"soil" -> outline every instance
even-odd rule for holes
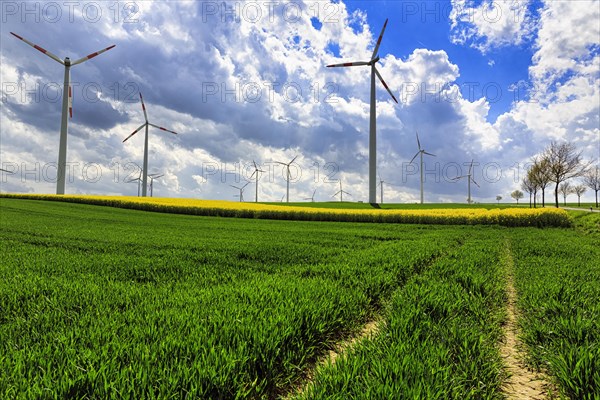
[[[507,319],[504,328],[504,340],[501,346],[501,353],[508,376],[502,388],[504,393],[508,399],[522,400],[523,399],[540,400],[549,398],[548,390],[550,387],[547,377],[540,373],[536,373],[528,368],[523,360],[524,359],[523,352],[524,347],[518,336],[517,316],[518,312],[516,305],[516,291],[514,286],[513,265],[513,261],[509,252],[507,263],[507,294],[508,298],[507,307]]]

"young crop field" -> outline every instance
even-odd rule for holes
[[[594,399],[600,396],[599,336],[600,259],[598,222],[595,215],[576,214],[576,228],[513,228],[494,226],[351,223],[212,217],[161,213],[74,203],[0,198],[0,398],[199,398],[203,399],[348,398],[505,398],[506,366],[501,353],[506,317],[508,276],[513,276],[520,311],[518,323],[525,349],[523,355],[531,368],[545,372],[559,394],[572,398]],[[342,342],[354,342],[334,363],[321,363],[322,358]],[[367,338],[360,336],[366,324],[378,326]]]

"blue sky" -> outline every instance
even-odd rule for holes
[[[575,143],[587,159],[600,159],[600,1],[476,1],[454,0],[450,1],[374,1],[269,3],[261,2],[75,2],[69,7],[52,2],[3,2],[0,41],[2,108],[0,112],[0,164],[16,174],[0,176],[1,191],[53,193],[61,110],[62,66],[10,35],[12,31],[62,57],[78,58],[116,43],[116,48],[73,68],[74,115],[69,126],[68,160],[73,169],[66,193],[137,194],[136,184],[124,181],[138,176],[143,154],[143,131],[123,144],[122,140],[144,121],[137,92],[142,91],[151,122],[179,132],[177,136],[150,129],[149,171],[164,174],[154,185],[155,196],[235,199],[233,185],[249,180],[253,159],[266,171],[259,184],[259,200],[280,201],[285,192],[285,171],[275,161],[289,161],[297,155],[290,190],[291,201],[309,197],[316,188],[315,200],[331,200],[341,178],[352,200],[367,200],[369,100],[369,70],[363,67],[329,69],[326,64],[368,60],[386,17],[390,19],[379,52],[378,69],[401,104],[395,105],[378,81],[377,86],[378,169],[384,184],[384,200],[396,202],[416,202],[419,196],[418,165],[408,163],[416,151],[415,131],[426,149],[438,157],[426,159],[426,202],[466,201],[466,182],[455,182],[450,178],[465,173],[472,159],[480,188],[472,188],[475,201],[491,202],[499,195],[508,201],[530,159],[555,139]],[[248,185],[243,198],[254,199],[254,185]]]

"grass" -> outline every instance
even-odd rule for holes
[[[503,374],[497,346],[503,318],[504,280],[500,266],[506,241],[510,241],[516,270],[515,280],[523,312],[522,323],[532,366],[550,371],[565,396],[593,399],[598,386],[598,309],[595,301],[600,295],[597,236],[595,214],[574,212],[574,229],[318,222],[202,217],[77,204],[0,198],[0,367],[0,398],[130,397],[135,398],[278,398],[303,382],[312,363],[341,340],[359,331],[365,322],[377,317],[385,321],[381,332],[342,358],[334,368],[319,371],[310,393],[316,398],[370,398],[403,392],[407,397],[470,398],[498,398]]]

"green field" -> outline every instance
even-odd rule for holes
[[[283,221],[185,216],[76,204],[0,198],[0,398],[183,398],[226,399],[294,397],[295,390],[311,382],[297,397],[325,399],[418,398],[504,398],[500,387],[506,376],[499,351],[505,317],[507,258],[512,259],[521,315],[519,322],[531,367],[546,371],[565,397],[590,400],[600,396],[600,314],[599,217],[590,213],[574,213],[576,228],[510,228],[495,226],[457,226]],[[354,336],[373,319],[379,321],[380,331],[347,351],[335,365],[312,369],[315,362],[340,342]]]

